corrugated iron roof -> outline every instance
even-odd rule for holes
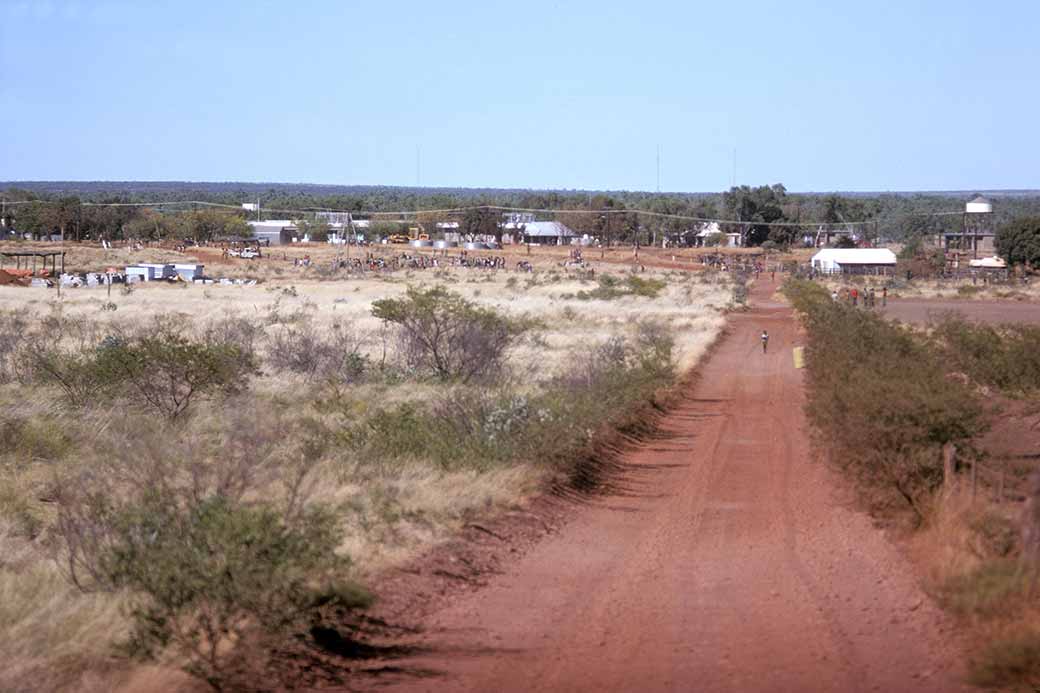
[[[819,262],[832,263],[844,265],[867,264],[875,265],[896,263],[896,255],[890,250],[886,248],[836,249],[823,249],[813,256],[812,261],[814,265]]]

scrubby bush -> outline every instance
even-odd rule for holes
[[[594,435],[607,428],[626,425],[629,417],[638,416],[639,404],[651,401],[656,391],[674,379],[673,336],[670,329],[661,323],[643,322],[636,326],[634,339],[616,336],[590,349],[574,350],[567,367],[536,390],[520,392],[507,387],[494,390],[457,386],[426,406],[410,402],[377,411],[347,425],[346,442],[361,458],[371,462],[410,459],[428,459],[447,469],[479,468],[521,460],[535,461],[562,471],[572,470],[580,452],[586,448]]]
[[[852,474],[864,488],[876,492],[871,500],[885,505],[885,493],[895,492],[922,518],[927,497],[942,483],[941,449],[947,442],[959,445],[963,455],[971,454],[970,440],[986,428],[981,403],[970,387],[948,376],[936,352],[925,339],[868,311],[861,311],[831,299],[825,289],[809,282],[790,280],[783,289],[803,318],[809,334],[808,350],[807,413],[835,463]]]
[[[580,291],[575,294],[575,298],[582,300],[613,300],[631,295],[655,299],[668,284],[662,280],[642,278],[633,274],[622,281],[613,275],[601,274],[598,279],[598,286],[590,291]]]
[[[66,576],[83,591],[122,591],[130,593],[134,631],[129,643],[134,653],[152,658],[168,647],[189,660],[190,670],[217,685],[239,666],[232,646],[249,636],[249,648],[266,648],[303,629],[319,605],[353,608],[364,604],[363,593],[342,579],[348,562],[335,552],[342,538],[335,517],[308,501],[317,481],[316,470],[329,457],[334,434],[314,419],[292,416],[262,403],[235,401],[219,421],[201,417],[178,423],[149,422],[134,416],[112,420],[92,448],[80,451],[84,459],[57,469],[46,493],[57,513],[50,538]]]
[[[999,389],[1008,394],[1023,394],[1040,389],[1040,327],[1025,325],[991,325],[971,323],[957,316],[947,316],[934,326],[933,332],[938,348],[951,368],[965,374],[976,382]]]
[[[275,369],[320,378],[333,378],[346,381],[355,381],[363,375],[367,366],[367,359],[360,351],[362,339],[348,327],[335,324],[324,330],[319,328],[308,319],[285,326],[272,334],[269,340],[267,362]]]
[[[255,369],[252,356],[231,339],[231,334],[207,333],[202,339],[193,337],[175,316],[158,316],[151,325],[130,333],[111,333],[102,338],[94,332],[68,335],[61,341],[44,333],[34,333],[21,345],[18,362],[29,380],[57,386],[61,389],[68,403],[79,407],[114,397],[124,397],[169,419],[180,418],[197,400],[217,394],[231,394],[244,388]],[[76,323],[62,323],[59,328]]]
[[[501,372],[507,350],[528,327],[528,323],[508,318],[491,309],[477,306],[459,295],[440,287],[425,290],[409,288],[404,298],[378,300],[373,303],[373,315],[397,327],[401,354],[406,365],[419,371],[429,372],[442,379],[464,382],[489,378]]]
[[[6,383],[16,379],[19,372],[19,361],[18,356],[30,323],[25,313],[12,311],[0,312],[0,383]]]
[[[150,495],[139,505],[127,508],[112,517],[114,539],[104,558],[104,569],[114,584],[135,594],[131,614],[135,625],[129,645],[134,653],[152,659],[171,646],[188,659],[188,670],[220,689],[226,684],[230,669],[238,664],[228,649],[255,631],[276,643],[306,625],[311,610],[330,595],[352,594],[346,590],[329,588],[336,572],[345,569],[345,560],[336,556],[339,534],[334,516],[322,511],[307,512],[290,526],[271,507],[237,505],[220,496],[209,497],[184,509],[158,495]],[[341,606],[352,608],[366,605],[367,600],[360,598]]]
[[[232,394],[245,388],[254,370],[252,360],[235,346],[226,344],[208,344],[184,335],[170,322],[158,320],[153,329],[141,332],[126,339],[113,339],[105,343],[97,350],[92,365],[103,381],[124,384],[123,391],[132,401],[148,407],[168,419],[175,419],[183,415],[196,400],[216,394]]]

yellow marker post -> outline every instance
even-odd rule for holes
[[[800,369],[804,368],[804,347],[793,347],[793,356],[794,366],[796,369]]]

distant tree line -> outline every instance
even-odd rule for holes
[[[178,238],[204,240],[248,234],[244,211],[205,208],[188,209],[184,203],[191,200],[236,206],[259,198],[263,209],[289,210],[300,218],[313,218],[313,211],[338,210],[356,213],[417,212],[417,220],[429,229],[442,220],[458,222],[462,233],[502,236],[502,216],[485,211],[449,212],[463,207],[498,206],[542,210],[536,217],[561,221],[576,231],[613,243],[655,243],[664,236],[672,237],[700,230],[689,218],[733,220],[721,230],[741,233],[751,245],[769,242],[782,246],[798,243],[813,228],[770,224],[844,225],[868,222],[857,226],[867,238],[877,235],[885,240],[910,241],[945,231],[961,231],[963,204],[972,194],[932,193],[789,193],[782,184],[734,187],[724,193],[655,193],[624,191],[553,191],[220,183],[23,183],[0,194],[7,201],[38,200],[40,204],[8,206],[3,211],[7,227],[34,234],[63,233],[67,239]],[[1002,193],[994,198],[994,228],[1026,216],[1040,216],[1040,192]],[[135,203],[163,202],[171,208],[88,206],[84,203]],[[312,237],[323,236],[328,227],[314,218]],[[377,218],[381,227],[391,225],[388,218]],[[295,216],[285,212],[272,214],[279,217]]]

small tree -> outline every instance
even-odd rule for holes
[[[398,327],[404,358],[409,366],[432,372],[440,378],[467,381],[491,375],[501,370],[506,350],[523,330],[524,325],[503,316],[493,310],[476,306],[459,295],[440,287],[425,290],[409,288],[404,299],[384,299],[373,302],[373,315]]]
[[[175,419],[184,414],[195,400],[220,393],[229,394],[241,390],[255,369],[251,356],[234,344],[217,342],[196,341],[183,334],[172,321],[159,318],[152,329],[128,338],[109,338],[97,351],[93,366],[100,382],[122,383],[131,399],[150,407],[168,419]]]
[[[996,249],[999,255],[1012,265],[1026,265],[1034,268],[1040,266],[1040,216],[1033,216],[1016,219],[1000,228],[996,234],[995,243]]]
[[[105,558],[105,570],[115,585],[131,590],[134,627],[130,642],[134,654],[153,659],[169,645],[188,658],[187,670],[219,689],[226,685],[233,669],[240,666],[229,647],[241,642],[252,631],[275,643],[305,624],[312,608],[333,598],[346,608],[365,606],[370,600],[357,588],[329,587],[333,572],[344,569],[348,562],[335,553],[340,537],[333,515],[318,511],[307,512],[292,526],[270,507],[234,505],[219,495],[185,508],[154,494],[140,505],[123,510],[113,519],[114,541]]]

